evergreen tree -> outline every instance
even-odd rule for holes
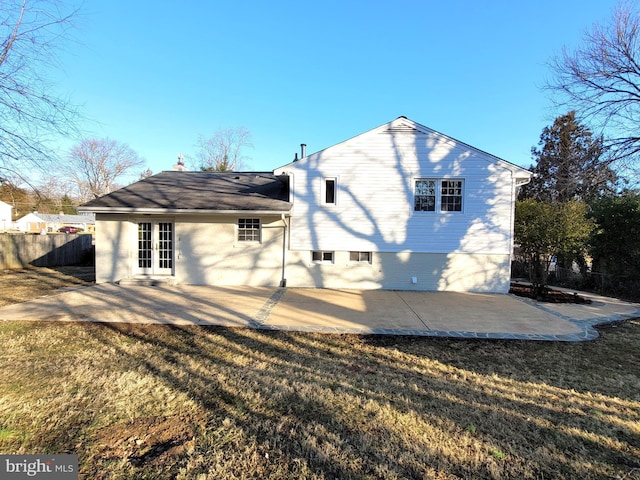
[[[593,258],[593,271],[607,274],[606,281],[600,285],[611,287],[617,292],[625,294],[637,299],[640,295],[640,191],[630,191],[615,197],[601,199],[593,204],[590,215],[595,222],[597,227],[591,240],[591,254]]]
[[[545,127],[540,137],[539,148],[532,147],[532,155],[537,163],[529,169],[535,174],[530,183],[521,189],[520,198],[533,198],[540,201],[559,201],[578,200],[589,201],[614,191],[617,180],[615,172],[611,169],[608,161],[604,160],[603,142],[602,138],[593,138],[591,131],[576,120],[575,112],[572,111],[557,118],[551,127]]]
[[[77,214],[77,210],[72,200],[68,195],[64,195],[61,199],[61,211],[65,214],[69,214],[73,215]]]

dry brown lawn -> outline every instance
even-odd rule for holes
[[[353,478],[498,479],[640,479],[640,320],[601,329],[601,339],[581,344],[454,340],[408,337],[336,335],[272,332],[238,329],[115,324],[14,322],[0,322],[0,453],[78,453],[82,479],[199,479],[274,478],[343,479]],[[42,281],[60,288],[47,271]],[[11,297],[5,290],[0,279],[0,299]]]
[[[93,267],[71,267],[43,268],[29,268],[13,270],[0,270],[0,307],[8,304],[24,302],[45,295],[52,294],[57,290],[89,284],[95,280],[95,273]]]

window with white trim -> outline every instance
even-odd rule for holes
[[[312,261],[315,263],[334,263],[334,251],[312,251]]]
[[[336,205],[337,201],[337,178],[333,177],[334,178],[326,178],[323,180],[321,196],[322,203],[325,205]]]
[[[260,242],[260,219],[256,218],[238,218],[237,239],[240,242]]]
[[[435,211],[436,207],[436,194],[437,190],[436,187],[437,181],[433,179],[420,179],[415,181],[414,211]]]
[[[463,194],[464,180],[460,179],[415,179],[414,202],[414,211],[435,212],[462,212],[463,206]]]
[[[441,206],[440,210],[443,212],[462,212],[462,197],[463,181],[454,179],[443,179],[441,182]]]
[[[365,263],[371,263],[372,257],[372,252],[349,251],[350,258],[349,256],[350,262]]]

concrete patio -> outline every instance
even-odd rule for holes
[[[124,322],[256,328],[262,329],[330,333],[387,334],[469,338],[487,338],[562,341],[581,341],[596,338],[598,334],[593,325],[640,317],[640,305],[591,294],[581,294],[593,300],[591,304],[555,304],[535,302],[511,295],[437,292],[240,287],[220,287],[177,285],[144,286],[101,284],[77,289],[0,308],[0,320]]]

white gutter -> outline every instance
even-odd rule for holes
[[[97,213],[123,213],[146,214],[193,214],[216,215],[245,215],[249,214],[256,215],[290,215],[289,210],[215,210],[191,209],[148,208],[114,207],[78,207],[78,211]]]

